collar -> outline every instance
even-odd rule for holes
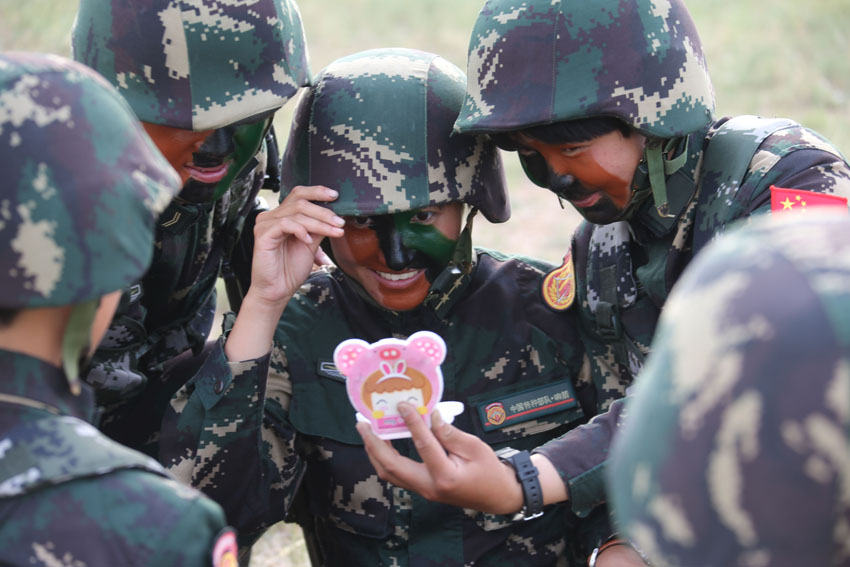
[[[95,407],[93,392],[89,386],[82,384],[82,392],[77,397],[71,394],[67,377],[59,367],[53,365],[25,354],[0,349],[0,407],[11,405],[30,408],[56,414],[70,415],[92,423],[94,419]]]

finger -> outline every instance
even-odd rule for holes
[[[427,468],[423,465],[399,454],[388,441],[381,440],[373,433],[368,423],[357,423],[356,427],[362,438],[369,459],[380,478],[394,485],[426,495],[430,493],[432,483]]]
[[[340,228],[334,227],[307,217],[286,217],[278,219],[274,224],[265,224],[261,230],[255,232],[255,241],[262,246],[272,249],[276,248],[290,234],[308,245],[312,245],[317,236],[319,241],[326,236],[333,237],[340,237],[345,232]]]
[[[387,454],[388,451],[394,451],[393,447],[386,448],[381,440],[374,435],[369,424],[360,422],[355,425],[357,430],[364,442],[364,448],[370,461],[380,477],[386,480],[386,472],[383,466],[383,461],[391,458]]]
[[[259,234],[255,235],[255,248],[275,250],[288,236],[292,236],[308,245],[312,244],[313,240],[308,229],[302,224],[290,218],[284,218],[278,220],[275,224],[265,227],[263,231]]]
[[[414,406],[405,402],[398,403],[398,409],[411,433],[414,444],[423,462],[434,477],[438,477],[442,475],[451,474],[454,466],[438,439],[427,426]],[[438,412],[432,412],[432,421]]]
[[[300,214],[291,217],[287,217],[278,222],[287,221],[297,223],[303,226],[309,232],[314,234],[333,238],[337,238],[344,235],[344,229],[332,223],[328,223],[325,219],[319,219],[306,215]]]
[[[260,222],[265,218],[273,218],[293,215],[301,213],[340,227],[344,226],[344,220],[327,207],[316,202],[333,201],[337,195],[337,191],[321,186],[313,186],[309,187],[299,186],[294,189],[276,208],[259,215],[256,222]]]
[[[315,263],[319,266],[330,266],[334,265],[332,261],[322,248],[318,248],[314,257]]]
[[[472,460],[477,450],[486,449],[490,451],[489,447],[477,437],[468,433],[462,431],[450,424],[444,423],[438,410],[432,413],[432,431],[435,438],[445,451],[449,453],[463,458],[467,460]]]
[[[329,202],[335,200],[338,196],[338,192],[325,186],[317,185],[313,186],[297,186],[292,189],[283,202],[290,200],[296,200],[301,199],[309,201],[318,201]]]
[[[268,215],[262,218],[258,217],[256,223],[261,225],[272,223],[277,219],[291,218],[302,221],[306,219],[310,219],[341,229],[345,224],[345,220],[341,217],[337,216],[334,212],[324,207],[317,204],[302,200],[299,200],[294,202],[281,204],[278,208],[268,212]]]

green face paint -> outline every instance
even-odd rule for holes
[[[265,119],[255,122],[231,126],[233,132],[232,136],[235,148],[233,155],[233,161],[224,178],[219,181],[214,190],[213,200],[220,198],[228,189],[236,177],[258,152],[270,125],[272,120],[271,116]]]
[[[443,268],[451,261],[457,241],[449,238],[434,225],[430,225],[412,222],[412,218],[421,211],[409,211],[392,215],[396,229],[401,236],[403,244],[407,247],[419,251],[428,256]]]

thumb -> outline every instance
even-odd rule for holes
[[[314,257],[314,263],[319,266],[330,266],[334,265],[330,258],[324,251],[320,246],[316,250]]]
[[[467,455],[479,445],[483,443],[475,436],[465,432],[457,428],[450,424],[444,422],[439,411],[434,411],[431,415],[432,431],[434,435],[447,452],[461,456]]]

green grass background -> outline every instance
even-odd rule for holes
[[[716,93],[717,115],[746,114],[790,117],[824,134],[846,154],[850,151],[850,6],[846,0],[817,0],[805,4],[795,0],[693,0],[688,4],[701,34]],[[366,49],[391,46],[416,48],[438,53],[464,69],[469,32],[484,0],[299,0],[314,73],[338,57]],[[513,154],[505,158],[514,216],[505,226],[495,226],[478,219],[476,243],[509,251],[533,254],[556,262],[563,254],[578,217],[572,209],[560,210],[554,197],[526,181]],[[41,51],[70,55],[70,29],[78,3],[68,0],[0,0],[0,49]],[[252,567],[308,564],[296,529],[283,525],[272,529],[255,550]],[[279,135],[286,137],[293,104],[289,103],[275,118]]]

